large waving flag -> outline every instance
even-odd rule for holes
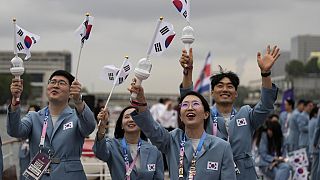
[[[17,53],[21,53],[26,54],[25,60],[29,59],[31,57],[30,48],[31,48],[33,44],[35,44],[40,40],[40,36],[34,34],[29,32],[15,24],[15,47],[14,52]]]
[[[190,19],[189,20],[190,14],[190,0],[172,0],[173,5],[174,5],[180,14],[185,18],[188,23]]]
[[[126,59],[123,65],[121,72],[120,69],[113,65],[108,65],[104,66],[101,75],[101,79],[108,82],[112,83],[116,85],[120,85],[121,84],[126,80],[129,75],[131,70],[132,70],[132,66],[130,62],[127,60]],[[119,72],[120,72],[120,74],[117,81],[115,81]]]
[[[92,27],[94,17],[89,15],[88,13],[86,16],[86,17],[83,22],[77,29],[75,32],[79,37],[80,35],[81,41],[82,45],[86,39],[87,41],[89,38],[89,37]]]
[[[161,20],[160,24],[156,32],[154,42],[153,40],[152,48],[150,53],[153,54],[159,55],[167,49],[175,36],[173,25],[169,23],[162,20]]]
[[[194,90],[201,94],[205,92],[210,92],[210,88],[211,82],[210,83],[211,69],[211,53],[209,52],[206,58],[205,63],[205,64],[202,70],[199,78],[196,82],[194,88]]]

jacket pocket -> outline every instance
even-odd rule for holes
[[[246,168],[250,168],[254,166],[253,160],[250,158],[246,158],[242,161],[244,161],[244,167]]]
[[[80,161],[67,161],[63,164],[66,164],[64,165],[65,167],[65,171],[68,172],[83,171],[83,167]]]

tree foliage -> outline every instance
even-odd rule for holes
[[[290,62],[286,64],[285,69],[285,70],[289,76],[300,77],[298,76],[303,76],[304,74],[304,66],[302,62],[298,60],[294,60],[290,61]]]

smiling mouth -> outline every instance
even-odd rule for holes
[[[187,112],[186,117],[190,118],[194,118],[196,116],[195,113],[188,113]]]
[[[136,124],[128,124],[128,127],[131,128],[136,127]]]

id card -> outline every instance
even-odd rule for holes
[[[30,180],[39,180],[43,174],[47,169],[49,166],[51,162],[51,161],[46,153],[39,153],[41,152],[37,153],[35,157],[34,157],[29,165],[25,171],[24,170],[23,176]]]

